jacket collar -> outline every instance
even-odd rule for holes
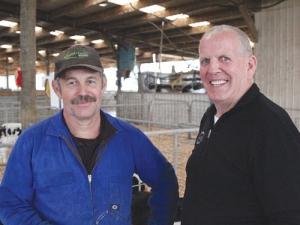
[[[260,93],[260,91],[256,83],[253,83],[249,90],[245,93],[242,97],[233,108],[224,114],[230,114],[242,109],[245,107],[257,97]],[[214,104],[212,104],[208,109],[208,113],[212,119],[216,112],[216,109]]]
[[[61,109],[57,114],[50,118],[49,124],[48,128],[46,132],[47,134],[59,137],[60,136],[65,135],[70,138],[71,138],[68,129],[64,123],[63,120],[63,109]],[[103,120],[105,128],[104,127],[105,132],[103,132],[104,138],[106,140],[107,140],[113,136],[120,129],[114,121],[112,117],[106,113],[101,110],[100,109],[101,117],[101,118],[105,118]]]

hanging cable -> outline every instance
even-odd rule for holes
[[[163,30],[164,26],[164,21],[162,21],[161,35],[160,44],[159,59],[159,71],[161,74],[161,69],[162,57],[162,53],[163,39],[164,34]]]

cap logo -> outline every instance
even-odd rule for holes
[[[64,56],[64,59],[78,58],[81,57],[88,57],[89,55],[87,51],[83,51],[83,50],[81,51],[75,51],[68,54]]]

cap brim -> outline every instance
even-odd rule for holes
[[[73,65],[65,68],[59,72],[60,73],[55,74],[54,78],[55,78],[59,77],[62,73],[68,69],[80,67],[83,67],[91,69],[97,72],[103,73],[103,68],[98,67],[86,64],[75,64],[77,65]]]

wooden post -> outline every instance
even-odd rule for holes
[[[21,104],[20,113],[20,121],[22,124],[22,130],[33,124],[37,122],[36,85],[36,67],[35,63],[36,59],[36,39],[35,35],[36,17],[36,0],[20,0],[20,26],[21,30],[20,39],[20,66],[22,74],[22,85],[20,99]]]

